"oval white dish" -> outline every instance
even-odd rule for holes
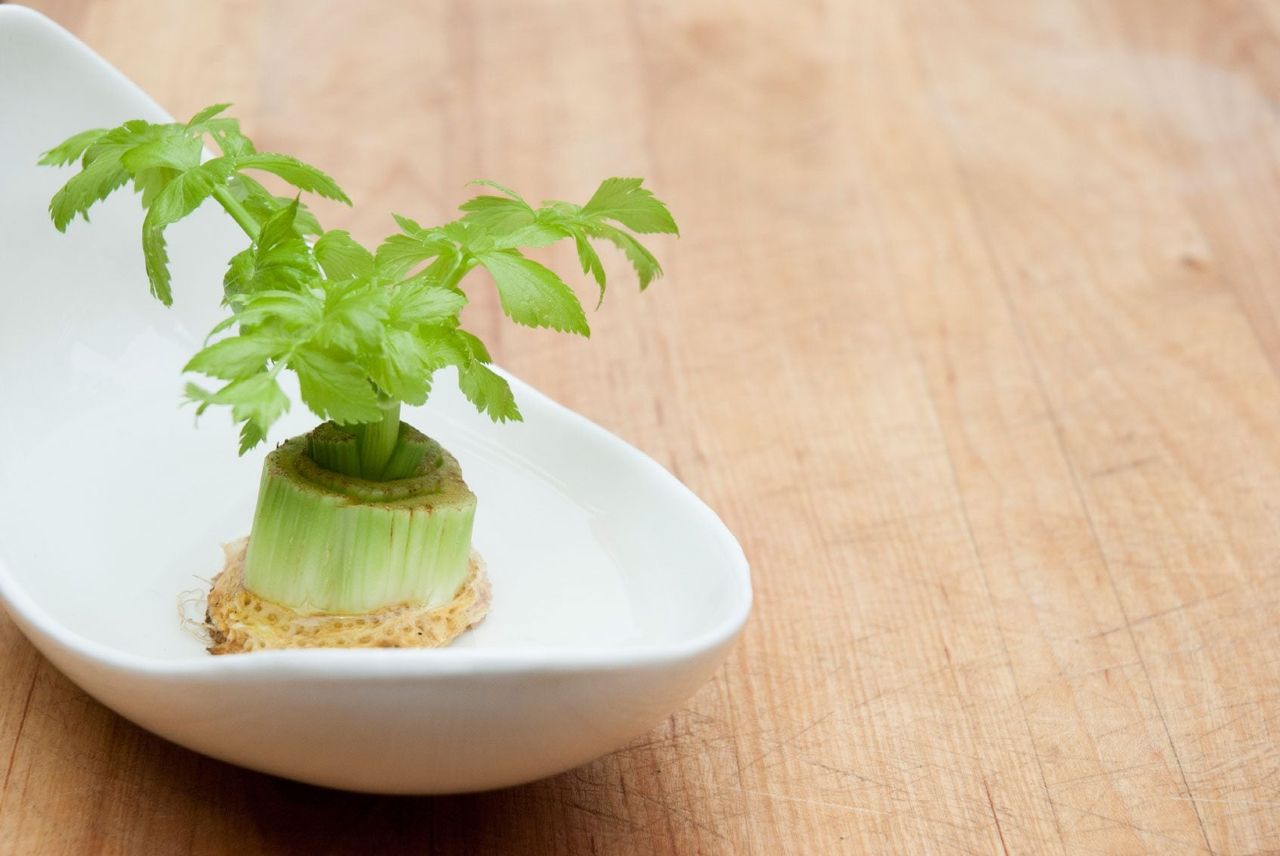
[[[169,311],[148,297],[138,241],[141,213],[125,192],[95,209],[93,229],[77,224],[60,236],[46,219],[47,200],[70,173],[35,167],[37,154],[75,131],[138,117],[163,122],[165,113],[118,72],[55,24],[28,9],[3,5],[0,15],[0,207],[4,301],[11,309],[0,317],[0,599],[23,632],[66,675],[107,706],[159,735],[215,758],[314,784],[382,793],[444,793],[496,788],[544,777],[613,750],[673,712],[723,661],[747,617],[751,600],[749,572],[741,547],[712,511],[655,462],[607,432],[512,378],[525,423],[492,426],[442,378],[428,405],[405,415],[456,453],[480,502],[474,543],[487,560],[496,595],[490,617],[447,650],[286,651],[212,657],[179,625],[178,597],[220,570],[220,544],[248,531],[262,452],[236,459],[233,427],[212,416],[194,429],[190,410],[179,410],[180,367],[216,318],[220,273],[243,239],[213,211],[202,211],[171,231],[177,305]],[[297,405],[273,440],[307,430],[312,419]]]

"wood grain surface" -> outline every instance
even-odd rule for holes
[[[620,752],[550,780],[500,792],[454,798],[382,798],[325,791],[243,771],[181,750],[126,723],[71,686],[0,618],[0,853],[433,853],[437,854],[1280,853],[1280,5],[1260,0],[737,2],[151,2],[36,2],[178,115],[227,99],[263,147],[295,153],[334,172],[359,205],[321,211],[326,223],[376,241],[391,209],[443,220],[476,175],[502,180],[535,196],[583,197],[601,175],[646,175],[678,216],[684,237],[658,243],[668,276],[643,296],[619,286],[593,321],[592,343],[511,327],[483,295],[467,312],[505,366],[658,458],[718,510],[743,542],[752,564],[758,604],[740,645],[718,676],[671,719]]]

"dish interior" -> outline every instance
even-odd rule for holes
[[[49,198],[72,171],[35,167],[38,154],[75,131],[134,118],[166,119],[158,107],[84,48],[68,53],[64,37],[35,17],[11,15],[0,22],[0,116],[23,117],[0,132],[0,236],[5,273],[0,290],[0,570],[54,621],[86,639],[144,658],[207,658],[200,641],[179,623],[180,593],[201,589],[222,564],[219,544],[248,533],[264,447],[237,459],[235,433],[225,413],[209,413],[196,427],[192,408],[181,408],[182,366],[220,315],[217,304],[226,260],[246,242],[222,213],[206,208],[169,231],[176,300],[168,310],[148,296],[140,246],[141,210],[130,192],[122,191],[92,211],[92,227],[78,221],[62,236],[45,214]],[[496,595],[490,616],[455,646],[494,649],[611,649],[678,644],[732,620],[745,599],[740,553],[715,516],[663,470],[616,439],[521,384],[514,385],[527,422],[494,426],[461,397],[451,376],[440,372],[428,406],[407,411],[405,418],[453,451],[480,500],[474,544],[487,560]],[[273,433],[272,442],[307,430],[316,422],[295,397],[292,412]]]

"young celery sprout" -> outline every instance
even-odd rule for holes
[[[210,595],[208,619],[215,653],[273,647],[445,644],[485,613],[487,585],[470,544],[476,502],[453,455],[400,419],[401,406],[424,404],[437,369],[453,366],[463,395],[495,421],[518,420],[521,415],[507,382],[491,369],[488,349],[458,321],[467,299],[461,285],[477,267],[489,272],[506,315],[516,323],[588,336],[588,322],[577,296],[559,275],[520,251],[572,239],[583,271],[605,292],[605,271],[592,241],[614,243],[634,266],[642,290],[663,271],[634,233],[678,233],[667,207],[635,178],[607,178],[584,205],[554,201],[536,207],[494,181],[475,182],[493,190],[463,203],[461,218],[430,228],[396,214],[399,230],[371,252],[342,230],[324,230],[300,200],[304,192],[351,204],[336,182],[319,170],[283,154],[259,152],[220,103],[199,112],[187,123],[155,124],[139,120],[77,134],[44,154],[39,163],[56,166],[78,163],[80,170],[53,197],[48,209],[58,230],[130,181],[146,210],[141,242],[152,295],[168,306],[172,300],[164,231],[211,198],[242,228],[251,243],[230,260],[223,282],[227,316],[183,369],[218,381],[213,386],[187,383],[186,394],[199,411],[225,405],[240,428],[240,454],[264,442],[272,425],[291,405],[278,380],[282,371],[295,372],[302,401],[323,423],[307,434],[287,440],[266,456],[248,548],[234,552]],[[253,175],[270,172],[298,191],[295,197],[273,195]],[[204,159],[208,140],[220,155]]]

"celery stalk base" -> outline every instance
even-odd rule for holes
[[[285,441],[265,461],[254,522],[244,562],[243,581],[245,589],[260,598],[285,606],[297,614],[362,614],[402,604],[431,608],[451,602],[467,578],[476,498],[463,481],[459,465],[452,455],[412,428],[403,426],[415,443],[427,449],[410,477],[389,481],[374,481],[322,468],[309,454],[306,435]]]

